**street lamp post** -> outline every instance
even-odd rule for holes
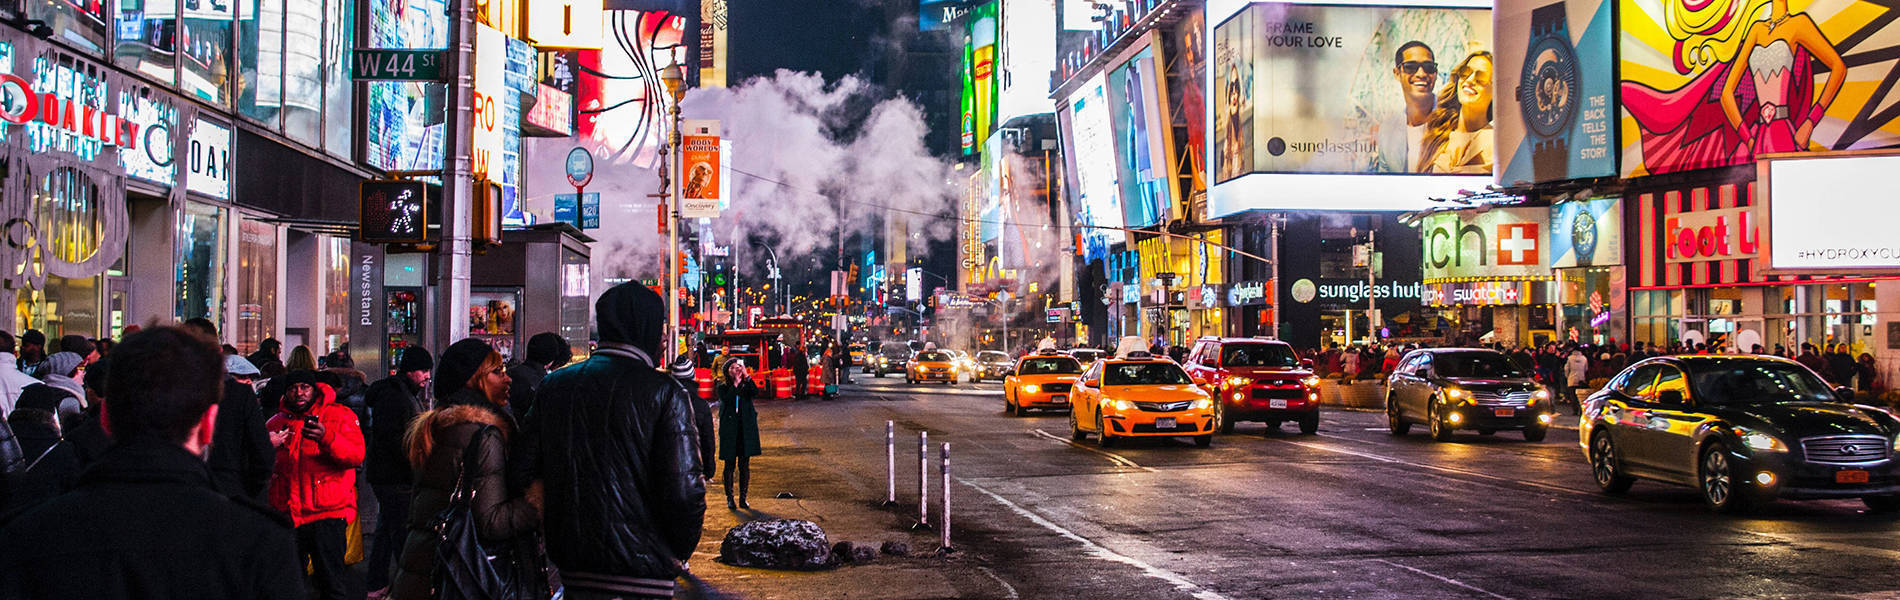
[[[678,210],[681,188],[679,163],[683,160],[681,144],[681,102],[686,91],[682,65],[675,63],[660,72],[660,78],[672,100],[670,111],[672,128],[668,141],[668,154],[670,158],[665,177],[668,181],[667,204],[664,210],[664,220],[667,225],[668,247],[664,277],[667,311],[665,332],[666,338],[662,346],[663,356],[653,358],[660,364],[665,365],[678,353],[680,309],[678,295],[679,225]]]

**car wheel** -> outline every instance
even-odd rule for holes
[[[875,378],[883,378],[885,375],[884,371],[866,371],[873,374]]]
[[[1594,478],[1603,492],[1610,494],[1620,494],[1628,490],[1634,482],[1634,478],[1623,474],[1620,463],[1620,456],[1611,438],[1608,433],[1599,431],[1592,438],[1589,455]]]
[[[1890,513],[1900,509],[1900,496],[1869,496],[1861,499],[1871,513]]]
[[[1389,396],[1387,402],[1388,429],[1391,435],[1396,436],[1403,436],[1409,433],[1412,423],[1403,419],[1397,406]]]
[[[1012,416],[1020,416],[1020,411],[1014,402],[1013,398],[1009,396],[1006,396],[1005,403],[1005,414]]]
[[[1525,428],[1522,432],[1523,439],[1529,442],[1541,442],[1545,440],[1548,433],[1549,427],[1540,425]]]
[[[1081,441],[1086,439],[1088,434],[1080,429],[1078,421],[1072,409],[1069,418],[1069,422],[1072,430],[1071,435],[1072,441]]]
[[[1449,424],[1444,422],[1444,418],[1439,413],[1435,402],[1428,415],[1428,420],[1431,436],[1435,441],[1444,442],[1451,440],[1455,431]]]
[[[1099,412],[1096,417],[1097,436],[1098,445],[1103,448],[1112,448],[1115,442],[1111,437],[1105,426],[1103,418]]]
[[[1701,454],[1699,462],[1698,480],[1704,501],[1712,509],[1719,513],[1734,514],[1745,512],[1749,507],[1751,499],[1743,489],[1740,481],[1735,477],[1725,446],[1718,442],[1707,445]]]
[[[1210,447],[1213,440],[1213,434],[1207,434],[1194,437],[1194,444],[1200,448],[1206,448]]]
[[[1225,434],[1233,434],[1236,425],[1235,421],[1229,420],[1225,413],[1224,405],[1217,405],[1216,412],[1216,417],[1220,433]]]
[[[1299,425],[1300,432],[1304,435],[1316,435],[1319,425],[1319,412],[1316,410],[1310,414],[1301,418]]]

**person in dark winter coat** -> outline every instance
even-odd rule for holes
[[[357,479],[355,470],[365,459],[366,447],[355,412],[336,401],[334,389],[317,381],[313,371],[297,370],[284,375],[287,385],[282,410],[265,423],[276,451],[275,473],[269,484],[270,505],[290,516],[296,529],[299,558],[311,564],[311,582],[322,600],[339,600],[347,594],[344,578],[348,523],[357,517]]]
[[[586,360],[550,374],[543,382],[524,427],[523,458],[530,478],[546,483],[546,548],[572,600],[620,597],[667,597],[702,533],[705,503],[696,429],[688,392],[660,368],[665,308],[660,295],[637,283],[625,283],[606,290],[595,304],[600,348]]]
[[[404,444],[404,437],[415,418],[429,408],[425,393],[434,367],[431,355],[422,346],[409,346],[402,350],[396,374],[370,385],[364,397],[369,411],[370,436],[365,468],[379,506],[377,523],[368,564],[367,586],[370,591],[384,590],[390,586],[392,562],[407,535],[414,476]]]
[[[282,375],[286,369],[281,357],[282,344],[274,338],[266,338],[259,343],[257,350],[247,357],[260,371],[264,379],[272,379]]]
[[[45,334],[35,329],[29,329],[18,338],[19,344],[18,358],[16,360],[17,370],[25,374],[37,378],[43,375],[47,353],[45,348],[47,341]]]
[[[508,374],[511,380],[509,407],[512,413],[518,420],[526,415],[532,405],[535,392],[544,377],[552,370],[565,365],[572,360],[572,352],[566,340],[556,333],[544,332],[536,334],[529,339],[524,362],[509,369]]]
[[[57,496],[71,487],[82,467],[73,444],[63,439],[60,422],[56,413],[38,408],[17,408],[4,423],[15,432],[25,463],[19,470],[6,474],[4,485],[0,485],[0,514],[20,509]]]
[[[759,389],[747,365],[741,360],[734,359],[725,362],[716,390],[720,401],[719,416],[719,458],[725,462],[723,482],[729,509],[751,508],[746,501],[749,485],[749,457],[761,455],[756,414],[753,401]],[[736,504],[733,493],[735,474],[739,492]]]
[[[406,439],[406,454],[417,475],[409,519],[409,532],[401,554],[389,597],[396,600],[430,599],[438,537],[433,529],[437,515],[446,509],[464,467],[461,460],[469,444],[478,445],[476,466],[471,467],[472,511],[484,549],[513,557],[507,567],[517,571],[513,581],[526,587],[536,577],[525,568],[531,561],[525,556],[541,518],[537,498],[511,492],[506,480],[510,438],[517,435],[516,424],[506,406],[510,384],[501,356],[485,342],[470,338],[451,345],[440,355],[434,376],[436,408],[416,418]]]
[[[226,356],[222,358],[225,368],[222,397],[219,402],[218,428],[208,463],[213,473],[213,480],[224,494],[241,494],[263,502],[265,490],[273,473],[275,452],[265,425],[268,414],[261,411],[251,382],[261,375],[260,370],[242,357]],[[217,329],[208,319],[194,318],[183,323],[186,329],[195,331],[214,345],[218,339]]]
[[[303,591],[290,524],[274,511],[243,498],[218,493],[203,459],[213,440],[223,369],[217,348],[201,337],[176,328],[153,328],[129,337],[112,352],[121,368],[110,370],[105,416],[116,442],[102,458],[81,474],[73,490],[0,522],[0,598],[45,599],[63,598],[164,600],[173,599],[302,599]]]
[[[1858,366],[1846,343],[1840,343],[1832,346],[1831,350],[1825,356],[1827,367],[1826,376],[1834,385],[1842,387],[1851,386],[1858,372]]]
[[[699,455],[703,478],[709,480],[715,475],[716,443],[713,433],[713,412],[708,399],[702,397],[697,393],[698,387],[695,364],[692,353],[682,353],[670,366],[670,372],[674,379],[687,391],[692,408],[698,436]]]

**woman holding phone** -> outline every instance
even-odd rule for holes
[[[716,390],[719,401],[719,458],[724,461],[723,481],[729,509],[750,508],[746,500],[749,483],[749,457],[761,455],[756,412],[752,401],[759,390],[749,367],[743,360],[732,358],[722,365]],[[733,493],[736,467],[739,489],[736,505]]]

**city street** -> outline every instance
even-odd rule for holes
[[[685,597],[830,598],[836,597],[1133,598],[1397,597],[1476,598],[1896,597],[1900,576],[1891,567],[1900,556],[1894,516],[1869,516],[1858,501],[1779,502],[1742,518],[1713,515],[1689,489],[1642,482],[1621,498],[1598,493],[1568,422],[1542,443],[1526,443],[1516,433],[1462,434],[1452,443],[1436,443],[1420,432],[1392,438],[1378,412],[1329,411],[1317,436],[1301,436],[1291,424],[1276,433],[1250,422],[1203,450],[1184,440],[1133,441],[1108,450],[1069,441],[1066,415],[1005,416],[999,384],[906,385],[899,379],[858,376],[839,399],[760,403],[765,456],[754,460],[753,504],[761,515],[817,520],[838,541],[908,540],[914,556],[818,573],[776,573],[714,564],[721,533],[739,521],[711,492],[707,529]],[[936,533],[902,531],[916,516],[917,430],[930,432],[932,515],[938,508],[937,444],[952,444],[954,545],[963,552],[948,559],[929,556]],[[883,441],[886,419],[897,422],[898,507],[876,508],[885,490]],[[782,491],[799,499],[772,499]]]

